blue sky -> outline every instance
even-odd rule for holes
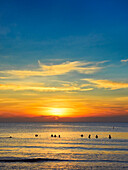
[[[60,94],[63,101],[66,95],[69,98],[78,98],[87,102],[93,101],[92,107],[88,108],[88,113],[99,112],[96,108],[101,105],[101,110],[105,110],[106,110],[108,105],[110,114],[121,113],[127,114],[128,110],[128,105],[126,101],[128,98],[128,80],[127,76],[128,68],[128,50],[127,46],[128,42],[128,0],[43,0],[1,0],[0,3],[0,81],[1,85],[0,90],[1,96],[0,100],[9,104],[14,100],[14,103],[19,100],[17,107],[28,99],[28,96],[33,95],[33,101],[28,102],[28,105],[24,104],[22,106],[20,112],[26,114],[25,109],[30,111],[30,103],[34,102],[34,97],[38,95],[38,102],[43,95],[49,97],[48,104],[53,102],[49,99]],[[0,112],[3,114],[6,110],[2,104]],[[12,106],[11,114],[13,114],[17,109]],[[36,106],[39,114],[40,101]],[[112,100],[112,105],[110,108],[108,98]],[[94,102],[98,100],[98,106],[95,106]],[[62,107],[58,102],[55,106]],[[41,112],[47,112],[45,106],[43,106],[45,109]],[[82,108],[84,104],[82,104],[78,107]],[[103,112],[106,114],[107,110]]]
[[[117,61],[121,59],[126,59],[128,50],[127,51],[128,35],[127,31],[128,29],[128,11],[127,13],[128,2],[124,0],[122,1],[116,0],[104,0],[106,1],[99,0],[95,1],[77,0],[53,0],[55,1],[50,0],[46,1],[40,0],[25,1],[9,0],[4,0],[0,2],[0,38],[1,36],[0,48],[2,60],[5,64],[7,60],[2,56],[8,56],[9,60],[11,64],[15,61],[18,65],[19,60],[21,60],[20,64],[30,63],[30,58],[32,62],[37,60],[35,59],[41,59],[52,58],[50,59],[60,58],[72,60],[82,59],[89,60],[99,60],[105,59]]]

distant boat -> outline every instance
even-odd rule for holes
[[[81,134],[81,137],[83,137],[83,134]]]
[[[38,137],[38,134],[35,134],[35,137]]]

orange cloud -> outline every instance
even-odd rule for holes
[[[23,78],[21,77],[34,76],[47,76],[62,75],[72,71],[76,71],[83,74],[91,74],[96,72],[101,69],[103,68],[99,66],[96,65],[101,63],[96,63],[96,64],[89,62],[85,63],[87,62],[81,62],[77,61],[71,62],[68,61],[61,64],[55,65],[47,65],[43,64],[39,61],[38,61],[40,68],[41,69],[33,70],[8,70],[0,71],[0,73],[4,74],[5,75],[12,75],[17,76]]]
[[[93,63],[89,62],[88,63],[76,61],[74,62],[70,62],[68,61],[64,63],[57,65],[52,65],[50,66],[41,64],[40,61],[38,61],[40,66],[42,69],[44,74],[47,75],[59,75],[67,73],[71,71],[76,71],[81,73],[88,74],[93,73],[100,69],[101,69],[101,67],[95,66],[86,66]]]
[[[63,91],[61,92],[65,91],[63,92],[74,91],[86,91],[93,90],[93,88],[83,88],[77,85],[73,86],[74,85],[70,86],[68,84],[67,88],[66,86],[62,87],[47,87],[43,86],[43,83],[42,86],[38,86],[24,85],[7,84],[0,84],[0,90],[10,90],[17,91],[28,90],[39,91],[46,92],[50,92]]]
[[[123,102],[126,101],[127,103],[128,99],[128,96],[124,96],[126,97],[120,97],[116,98],[116,100],[123,101]]]
[[[128,62],[128,59],[124,59],[126,60],[121,60],[121,62]]]
[[[128,83],[117,82],[108,80],[101,80],[87,79],[83,79],[81,80],[85,80],[91,83],[92,83],[92,85],[97,87],[98,88],[103,88],[113,90],[125,88],[128,88]]]

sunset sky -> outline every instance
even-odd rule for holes
[[[5,121],[42,121],[44,122],[59,121],[128,121],[128,33],[128,0],[1,0],[0,3],[0,122]]]

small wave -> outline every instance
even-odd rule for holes
[[[61,150],[59,149],[66,150],[74,149],[83,150],[92,150],[107,151],[123,151],[128,152],[128,149],[126,148],[113,148],[107,147],[109,148],[105,147],[101,148],[102,147],[88,147],[74,146],[61,147],[57,146],[59,147],[44,146],[2,146],[2,149],[0,147],[0,151],[3,150],[3,148],[8,148],[9,152],[10,151],[9,148],[29,148],[33,149],[33,148],[48,149],[54,149]]]
[[[100,162],[115,163],[128,163],[128,161],[116,160],[70,160],[58,159],[44,158],[18,158],[14,159],[15,158],[11,159],[1,159],[0,162],[49,162],[47,161],[52,162],[63,162],[61,161],[70,162],[93,162],[91,163],[96,162]]]
[[[57,159],[43,158],[29,158],[21,159],[23,158],[19,159],[21,158],[18,158],[14,159],[1,159],[0,162],[40,162],[53,161],[64,161],[66,160]]]

